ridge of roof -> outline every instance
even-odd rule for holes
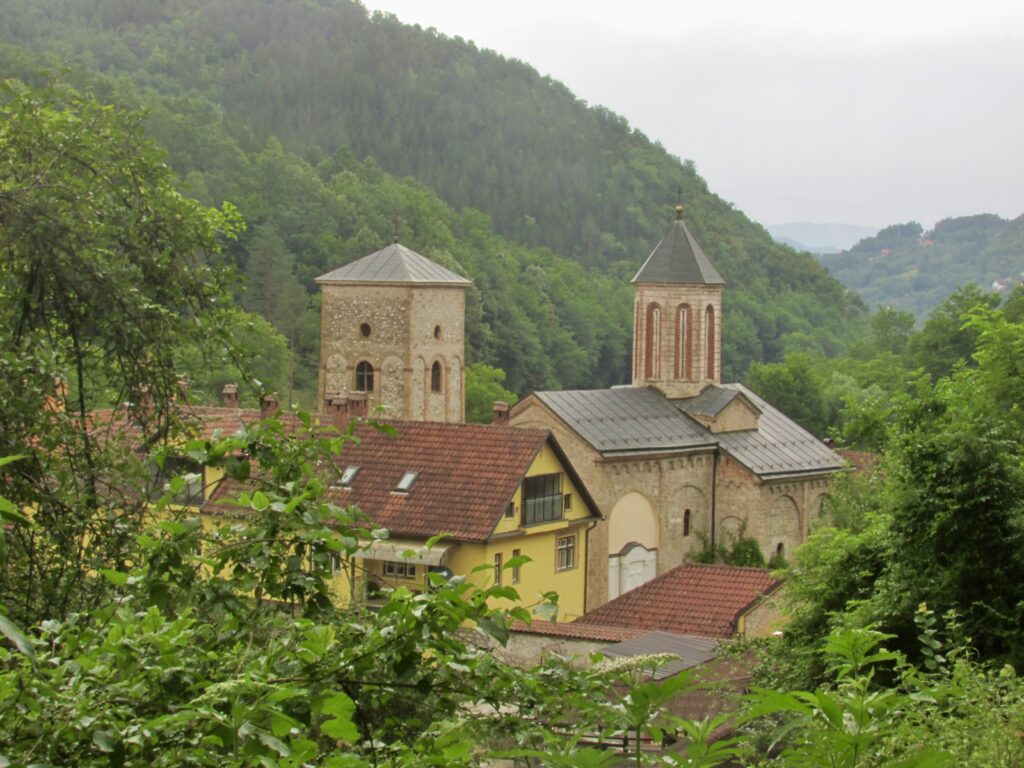
[[[319,276],[314,281],[320,284],[344,282],[468,286],[472,284],[470,280],[436,263],[416,252],[396,242],[353,262]]]
[[[680,211],[668,232],[657,245],[631,281],[634,284],[641,283],[719,285],[725,285],[724,280],[689,231],[682,219]]]

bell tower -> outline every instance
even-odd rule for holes
[[[634,287],[633,386],[656,386],[669,398],[694,397],[710,384],[719,384],[721,380],[721,302],[724,280],[689,232],[682,218],[683,206],[678,204],[674,223],[632,280]]]
[[[471,282],[397,242],[315,279],[322,291],[321,329],[321,352],[318,392],[321,408],[327,398],[343,398],[352,393],[364,393],[369,409],[385,406],[384,418],[455,423],[464,422],[465,291]]]

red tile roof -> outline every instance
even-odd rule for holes
[[[359,468],[349,488],[331,488],[327,496],[339,506],[355,505],[377,525],[389,529],[392,535],[425,538],[444,533],[458,540],[486,541],[538,453],[551,438],[547,430],[477,425],[461,425],[421,422],[389,422],[398,431],[394,437],[364,425],[357,429],[358,444],[349,444],[334,462],[341,472],[349,465]],[[239,485],[225,479],[206,506],[209,511],[224,511],[225,501],[239,494]],[[407,493],[394,491],[405,472],[418,473]]]
[[[727,638],[735,634],[738,618],[763,595],[773,592],[783,582],[773,578],[767,569],[705,564],[685,564],[677,567],[588,613],[573,623],[580,624],[613,626],[644,630],[660,630],[680,634]]]
[[[523,634],[531,634],[560,637],[569,639],[588,640],[603,642],[618,642],[636,637],[642,634],[643,630],[629,628],[591,624],[583,624],[577,621],[567,623],[563,622],[558,623],[534,619],[530,624],[520,621],[515,621],[510,628],[514,633]]]

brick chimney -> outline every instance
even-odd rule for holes
[[[341,395],[333,394],[327,394],[324,399],[323,408],[323,412],[325,416],[325,421],[329,421],[340,430],[346,427],[349,419],[348,415],[349,407],[348,399]]]
[[[266,395],[265,395],[262,401],[260,416],[263,419],[271,418],[277,413],[279,405],[277,393],[271,393]]]
[[[493,414],[494,416],[493,423],[507,425],[509,421],[510,410],[510,406],[507,402],[501,401],[495,401],[493,407]]]
[[[350,392],[347,399],[348,403],[349,418],[365,418],[368,414],[368,394],[365,392]]]
[[[240,401],[239,386],[233,383],[224,384],[222,391],[222,403],[225,408],[238,408]]]

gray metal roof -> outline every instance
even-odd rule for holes
[[[714,436],[700,425],[674,407],[659,391],[652,388],[625,387],[600,390],[543,391],[534,393],[536,397],[550,408],[583,439],[604,455],[638,451],[647,452],[662,449],[679,449],[715,446]]]
[[[713,639],[686,635],[681,635],[663,631],[649,631],[630,639],[611,645],[600,648],[600,652],[609,657],[626,658],[658,654],[671,654],[680,657],[658,668],[652,678],[659,680],[675,675],[684,670],[709,661],[717,656],[718,641]]]
[[[686,400],[668,400],[659,390],[648,387],[626,387],[600,390],[544,391],[533,394],[605,458],[639,453],[720,447],[739,462],[761,477],[766,479],[836,470],[843,466],[843,460],[815,437],[742,385],[729,384]],[[729,402],[741,393],[762,412],[756,430],[713,433],[687,414],[691,405],[708,408],[721,401]]]
[[[737,390],[722,387],[708,386],[699,395],[676,403],[677,407],[685,404],[682,408],[687,414],[715,418],[720,412],[740,394]]]
[[[431,261],[425,257],[398,243],[393,243],[380,250],[316,278],[317,283],[351,282],[358,283],[441,284],[466,286],[471,285],[471,281]]]
[[[633,278],[632,283],[657,283],[723,285],[725,281],[721,276],[689,232],[681,218],[681,209],[678,209],[677,219],[663,239],[658,244]]]
[[[780,477],[840,469],[844,464],[842,458],[784,414],[741,384],[728,384],[715,389],[731,390],[746,396],[761,412],[756,430],[715,433],[715,438],[723,450],[761,477],[765,478]],[[674,400],[672,404],[684,411],[688,408],[688,400]]]

